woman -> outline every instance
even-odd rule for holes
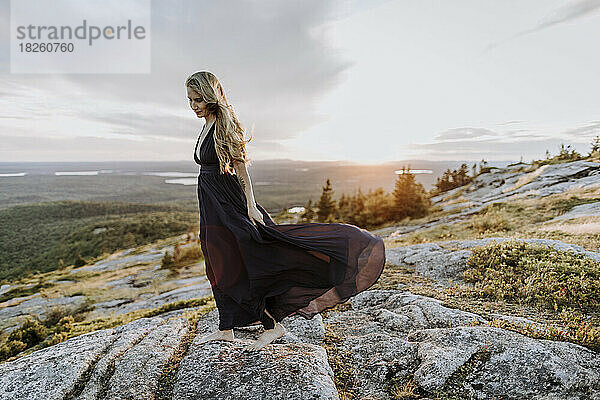
[[[385,251],[382,239],[354,225],[337,223],[276,224],[265,209],[255,200],[252,185],[246,166],[248,162],[243,129],[218,79],[211,72],[203,71],[192,74],[185,82],[190,105],[197,117],[205,119],[205,124],[196,144],[194,159],[200,166],[197,186],[200,218],[200,245],[205,258],[206,273],[210,282],[219,313],[219,329],[199,340],[234,340],[233,328],[249,325],[261,321],[265,330],[248,349],[257,350],[285,334],[285,329],[279,322],[288,315],[297,314],[309,319],[325,309],[330,308],[373,285],[381,274],[385,261]]]

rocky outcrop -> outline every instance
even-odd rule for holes
[[[141,399],[156,398],[157,393],[168,393],[171,399],[199,398],[230,399],[261,399],[265,398],[282,399],[298,398],[337,399],[338,395],[333,380],[333,373],[327,361],[327,353],[321,346],[311,343],[320,343],[323,336],[323,326],[320,315],[308,321],[300,317],[291,317],[283,321],[289,332],[274,344],[258,353],[245,352],[244,347],[259,335],[261,327],[255,326],[239,330],[235,342],[222,342],[196,343],[202,335],[218,328],[218,315],[215,309],[202,318],[193,334],[194,339],[180,362],[171,360],[177,352],[183,349],[184,337],[189,334],[190,325],[186,319],[179,316],[184,309],[157,317],[139,319],[117,328],[101,330],[75,337],[53,346],[35,352],[11,362],[0,363],[0,399]],[[165,369],[173,363],[176,368],[174,383],[165,384]]]
[[[424,397],[449,392],[458,398],[497,399],[600,399],[600,355],[577,344],[530,338],[519,333],[486,325],[486,319],[476,314],[442,306],[442,301],[400,290],[368,290],[352,298],[345,310],[331,311],[308,320],[298,316],[289,317],[282,321],[289,333],[256,353],[243,350],[262,330],[262,326],[252,326],[235,330],[236,339],[232,342],[221,341],[198,343],[201,336],[218,328],[218,315],[215,309],[201,318],[194,331],[179,310],[152,318],[142,318],[122,326],[82,335],[10,362],[0,363],[0,398],[5,399],[180,399],[339,399],[328,358],[339,352],[353,382],[353,389],[359,398],[392,399],[393,382],[411,382]],[[328,333],[333,332],[341,338],[333,348],[325,345]]]
[[[443,307],[440,302],[429,298],[395,290],[372,290],[360,294],[350,301],[352,310],[333,313],[324,320],[324,324],[331,325],[345,339],[339,350],[351,356],[356,376],[358,398],[392,399],[389,386],[395,381],[405,382],[412,380],[417,388],[426,396],[445,392],[458,398],[499,399],[573,399],[600,398],[600,355],[584,347],[570,343],[530,338],[519,333],[489,326],[470,325],[473,320],[484,321],[479,315]]]
[[[600,163],[588,161],[576,161],[562,164],[543,165],[534,171],[527,173],[509,168],[493,170],[490,172],[478,175],[472,182],[464,187],[457,188],[432,198],[433,203],[440,202],[459,193],[468,201],[478,204],[487,204],[499,201],[505,201],[510,197],[542,197],[557,193],[561,193],[576,188],[583,188],[600,187]]]
[[[206,296],[212,294],[210,284],[206,278],[202,276],[201,283],[181,287],[155,295],[151,293],[142,294],[135,299],[128,298],[111,300],[104,302],[99,302],[94,304],[95,309],[88,314],[88,318],[95,318],[110,314],[123,314],[137,310],[158,308],[162,305],[176,301],[185,300]]]
[[[196,399],[221,399],[226,400],[253,399],[339,399],[333,380],[333,373],[328,363],[327,354],[323,347],[310,344],[273,344],[258,352],[245,352],[244,348],[249,341],[211,342],[199,345],[193,343],[188,354],[181,362],[173,390],[173,399],[191,400]]]
[[[154,262],[158,263],[156,267],[160,266],[160,261],[169,247],[167,247],[160,249],[153,249],[144,253],[131,254],[135,249],[133,248],[114,254],[96,263],[76,268],[71,270],[69,274],[76,274],[83,271],[88,272],[100,272],[120,269],[129,267],[137,264]]]
[[[175,350],[187,328],[187,320],[183,318],[168,319],[158,317],[154,318],[142,318],[117,328],[100,330],[75,337],[50,347],[37,351],[13,361],[0,364],[0,399],[82,399],[147,398],[156,391],[158,378],[161,373],[161,368]]]
[[[579,188],[600,188],[600,163],[589,161],[577,161],[567,163],[544,165],[534,171],[527,173],[522,172],[523,164],[505,168],[494,168],[489,172],[478,175],[471,183],[445,192],[437,196],[431,198],[433,205],[441,207],[445,211],[455,211],[449,215],[446,215],[423,224],[384,228],[372,231],[382,237],[391,236],[397,236],[443,224],[451,224],[462,221],[491,204],[517,198],[538,198]]]
[[[549,222],[563,221],[571,219],[584,217],[595,216],[600,216],[600,202],[593,202],[595,203],[583,204],[574,207],[566,213],[545,222],[551,223]]]

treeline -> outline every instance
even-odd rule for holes
[[[428,194],[421,183],[416,182],[414,174],[410,173],[410,168],[403,166],[396,179],[395,187],[392,193],[385,192],[383,188],[371,189],[365,194],[360,188],[353,194],[343,193],[337,201],[333,199],[334,191],[328,178],[317,203],[313,204],[312,199],[308,200],[300,217],[300,222],[322,222],[326,223],[335,222],[354,224],[362,228],[369,229],[381,226],[388,223],[399,222],[406,218],[419,218],[428,214],[431,207],[431,202]]]

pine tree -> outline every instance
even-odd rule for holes
[[[457,187],[462,186],[470,182],[470,180],[468,174],[468,169],[467,164],[463,163],[457,173],[457,179],[456,183]]]
[[[426,215],[430,205],[430,201],[422,184],[416,182],[414,174],[411,173],[409,168],[402,166],[402,173],[397,176],[393,193],[395,202],[394,211],[394,217],[399,220],[408,217],[420,217]]]
[[[362,192],[361,188],[359,187],[356,194],[349,198],[349,202],[347,215],[345,221],[348,223],[353,224],[359,226],[364,226],[365,214],[365,210],[366,196]]]
[[[438,194],[464,185],[472,181],[472,177],[468,176],[468,167],[466,163],[463,163],[458,170],[451,171],[448,169],[443,173],[442,177],[438,177],[435,186],[435,190],[432,190],[431,194]],[[476,170],[476,166],[474,163],[473,168],[473,174],[475,175]]]
[[[337,212],[337,217],[341,222],[346,221],[350,210],[350,197],[343,193],[340,197],[338,201]]]
[[[333,198],[333,190],[329,178],[328,178],[324,187],[322,187],[322,193],[318,203],[317,204],[318,209],[317,214],[317,222],[325,222],[331,215],[335,213],[336,204]]]

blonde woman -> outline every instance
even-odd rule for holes
[[[296,314],[308,319],[322,311],[344,301],[373,285],[381,275],[385,262],[385,251],[382,239],[354,225],[337,223],[276,224],[266,210],[255,200],[252,184],[247,168],[249,164],[244,130],[226,96],[221,84],[216,76],[206,70],[192,74],[185,82],[190,106],[198,118],[204,118],[205,123],[196,143],[193,160],[200,165],[197,188],[200,218],[200,242],[205,261],[206,273],[211,285],[219,314],[218,330],[201,338],[201,342],[213,340],[234,340],[233,328],[262,323],[265,331],[247,349],[258,350],[286,333],[280,322],[285,317]]]

